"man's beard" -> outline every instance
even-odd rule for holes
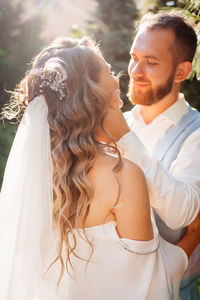
[[[176,68],[173,68],[173,69],[170,74],[166,81],[155,88],[154,91],[150,86],[146,92],[142,92],[134,88],[133,83],[129,82],[128,90],[128,94],[127,95],[132,104],[140,104],[145,106],[149,106],[153,104],[158,102],[171,92]],[[147,81],[143,81],[144,83]],[[140,82],[142,83],[141,79]]]

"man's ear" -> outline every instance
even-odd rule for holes
[[[187,78],[190,73],[192,69],[192,63],[188,61],[184,61],[186,62],[180,62],[182,63],[178,64],[176,71],[174,82],[179,83],[183,81]]]

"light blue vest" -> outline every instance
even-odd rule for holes
[[[154,151],[154,155],[157,159],[161,161],[166,170],[169,170],[171,164],[176,158],[179,152],[180,148],[182,144],[186,139],[191,134],[200,127],[200,113],[195,109],[189,106],[189,110],[187,114],[183,116],[177,125],[170,128],[167,132],[164,137],[157,145]],[[163,238],[170,242],[174,244],[178,243],[184,235],[186,230],[185,228],[177,230],[173,230],[168,227],[159,217],[155,212],[155,217],[158,228],[160,233]]]

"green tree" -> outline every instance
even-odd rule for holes
[[[22,77],[24,73],[27,68],[27,64],[30,60],[36,53],[42,44],[39,36],[41,29],[41,20],[40,16],[33,15],[32,17],[25,19],[24,8],[26,1],[19,1],[15,4],[13,4],[17,1],[9,0],[11,1],[4,0],[0,0],[0,107],[8,100],[10,96],[5,90],[13,90],[16,84]]]
[[[26,1],[14,1],[0,0],[0,111],[3,106],[9,99],[11,95],[4,90],[13,90],[15,86],[21,79],[24,75],[25,71],[27,68],[27,64],[30,60],[38,51],[41,47],[42,43],[39,36],[40,34],[42,25],[40,16],[33,16],[25,20],[25,7]],[[0,125],[0,187],[2,180],[5,164],[16,129],[17,127],[6,122],[4,124],[1,120]]]
[[[129,59],[129,52],[132,42],[134,31],[134,21],[136,21],[138,17],[138,13],[134,1],[130,0],[96,0],[98,4],[97,8],[89,25],[89,32],[94,34],[96,40],[99,41],[102,48],[103,54],[107,61],[112,65],[113,69],[116,73],[123,71],[123,75],[120,81],[122,94],[122,98],[124,101],[124,108],[126,111],[130,104],[126,97],[128,82],[128,75],[127,71]]]
[[[9,151],[11,146],[17,129],[17,125],[11,125],[10,123],[6,122],[0,122],[0,150],[1,148],[0,154],[1,152],[0,159],[0,190],[1,188],[1,184],[3,179],[3,175],[7,159]]]
[[[199,39],[196,54],[193,61],[193,70],[190,76],[187,80],[183,82],[181,87],[181,91],[185,94],[186,98],[190,104],[200,110],[200,52],[200,0],[178,0],[174,1],[160,0],[145,0],[141,2],[140,11],[141,16],[148,11],[157,12],[161,10],[172,10],[170,9],[180,10],[189,18],[190,18],[195,22],[197,35]]]

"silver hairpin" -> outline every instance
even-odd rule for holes
[[[66,81],[68,77],[65,69],[62,64],[63,64],[67,65],[68,64],[61,59],[57,57],[58,58],[52,58],[47,61],[45,65],[42,73],[40,77],[42,81],[40,85],[39,84],[40,92],[41,93],[43,92],[43,88],[47,86],[58,94],[59,96],[58,95],[59,100],[63,100],[67,95],[68,94],[67,85]]]

